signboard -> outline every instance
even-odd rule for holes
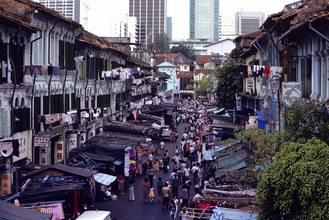
[[[3,196],[8,196],[6,195],[11,194],[11,173],[9,172],[4,172],[4,174],[3,172],[1,176],[1,180],[0,195]]]
[[[28,149],[27,148],[29,140],[28,138],[29,134],[29,132],[27,131],[23,131],[25,132],[16,133],[13,135],[13,139],[17,139],[19,143],[19,156],[13,156],[13,162],[14,162],[18,161],[27,157],[27,153]]]
[[[78,146],[80,147],[84,147],[83,146],[86,141],[87,136],[86,132],[81,132],[79,136]]]
[[[68,148],[68,152],[72,150],[73,149],[77,148],[77,134],[75,133],[70,133],[72,134],[68,134],[67,137]]]
[[[298,100],[302,98],[301,83],[297,82],[283,82],[282,85],[282,98],[283,102],[286,107],[290,107],[294,101]]]
[[[54,156],[54,163],[56,163],[61,162],[64,158],[64,147],[63,140],[61,140],[56,142],[55,141]]]
[[[52,214],[53,214],[52,219],[53,220],[65,219],[62,203],[50,203],[52,204],[47,204],[39,205],[34,207],[34,210],[45,213]]]
[[[93,137],[95,136],[95,128],[90,128],[90,130],[89,128],[87,132],[88,136],[88,140],[89,140]]]
[[[252,78],[246,78],[246,92],[248,92],[252,94],[254,91],[254,79]]]
[[[49,138],[47,137],[41,137],[35,136],[34,139],[34,146],[41,147],[48,147],[49,145]]]
[[[50,160],[50,148],[48,147],[40,147],[39,152],[39,164],[46,165],[50,165],[51,161]]]
[[[13,149],[12,142],[0,142],[0,156],[7,157],[11,156],[12,152],[13,154]]]

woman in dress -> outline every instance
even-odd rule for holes
[[[177,195],[173,195],[173,197],[170,203],[170,214],[173,219],[174,220],[176,220],[178,216],[178,200],[176,196]]]

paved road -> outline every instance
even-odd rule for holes
[[[136,201],[129,201],[128,190],[126,186],[124,195],[118,195],[118,199],[115,201],[111,201],[111,200],[99,203],[96,203],[94,207],[100,210],[110,210],[113,214],[118,220],[165,220],[172,219],[169,214],[169,211],[162,211],[162,204],[157,202],[157,197],[155,197],[154,203],[144,203],[143,197],[141,189],[142,182],[145,177],[139,174],[135,179],[136,183],[135,190]],[[184,126],[181,122],[178,126],[178,131],[179,137],[176,143],[166,142],[166,147],[172,157],[175,145],[180,145],[180,139],[184,129]],[[168,174],[164,174],[162,169],[156,175],[156,179],[154,179],[155,191],[156,196],[156,184],[158,176],[162,177],[163,181],[169,181],[170,170]],[[170,162],[170,167],[172,170],[172,162]]]

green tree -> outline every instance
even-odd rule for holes
[[[232,50],[229,57],[228,61],[221,66],[216,68],[215,73],[218,80],[217,94],[218,106],[226,108],[231,109],[235,107],[235,94],[242,91],[243,85],[242,81],[236,79],[237,74],[239,74],[239,67],[243,64],[243,60],[240,57],[243,51],[241,45]]]
[[[188,58],[192,60],[195,60],[196,59],[196,55],[194,47],[191,45],[189,45],[179,44],[179,46],[175,46],[171,48],[170,52],[175,54],[180,53],[181,53]]]
[[[204,93],[209,93],[213,91],[214,87],[214,82],[213,75],[207,75],[209,76],[202,77],[202,79],[193,81],[196,83],[195,91],[197,92]]]
[[[282,219],[289,219],[293,220],[306,219],[328,219],[329,213],[329,169],[328,165],[329,151],[329,146],[325,143],[318,139],[313,138],[305,143],[300,143],[292,142],[286,145],[276,156],[272,164],[266,168],[261,178],[257,188],[257,193],[256,200],[260,207],[259,215],[259,219],[273,220]]]
[[[313,137],[316,137],[321,140],[328,144],[329,144],[329,124],[325,120],[325,114],[323,106],[323,103],[321,103],[307,99],[305,100],[299,100],[298,102],[294,102],[287,112],[289,113],[285,115],[285,123],[284,128],[286,137],[290,140],[296,142],[304,142]]]
[[[166,34],[164,33],[160,33],[162,34],[157,35],[154,41],[154,43],[148,45],[148,50],[150,51],[154,51],[159,54],[165,54],[169,52],[170,50],[170,40]]]

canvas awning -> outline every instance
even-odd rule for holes
[[[115,176],[110,175],[102,173],[97,173],[93,175],[94,178],[96,182],[100,183],[106,186],[108,186],[113,182],[115,181],[117,177]]]

